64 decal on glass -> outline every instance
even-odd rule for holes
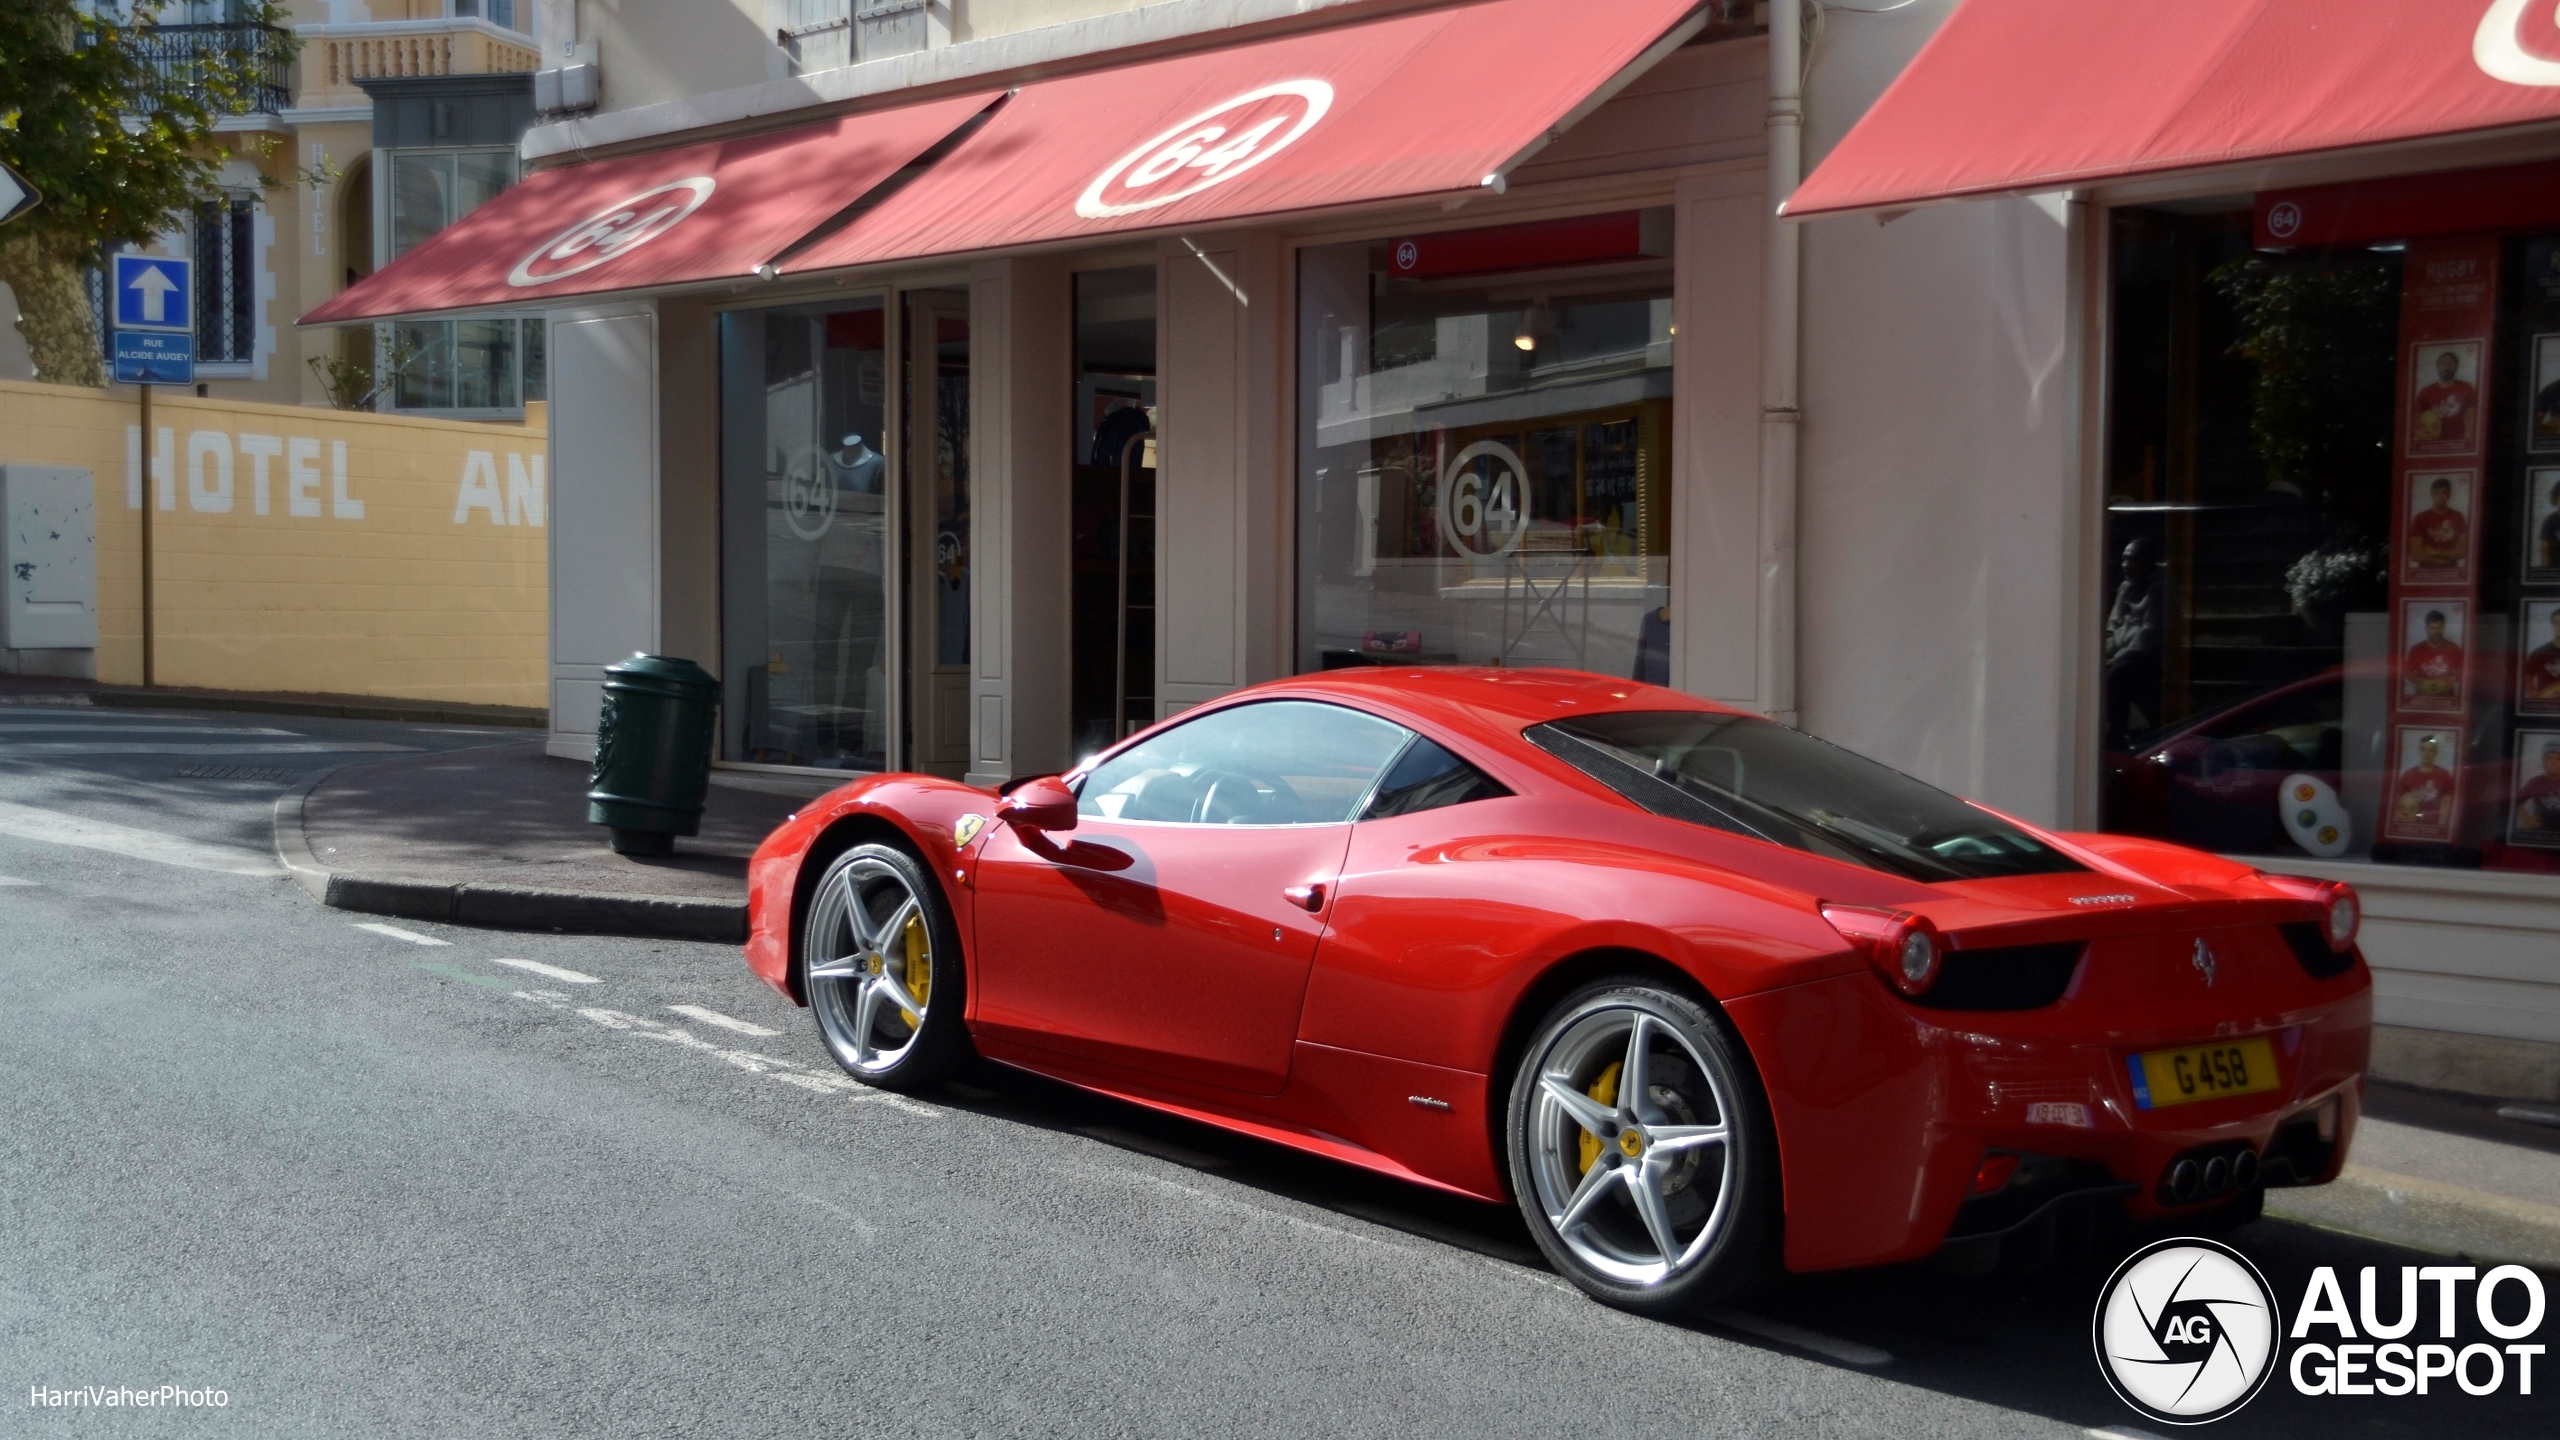
[[[1297,141],[1327,113],[1335,96],[1331,85],[1321,80],[1293,80],[1267,85],[1200,112],[1130,150],[1092,180],[1075,205],[1078,215],[1091,219],[1105,219],[1161,207],[1239,177]]]

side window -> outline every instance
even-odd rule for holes
[[[1507,795],[1511,792],[1456,755],[1431,740],[1417,735],[1398,757],[1360,817],[1365,820],[1401,815]]]
[[[1248,825],[1345,823],[1412,733],[1401,726],[1344,707],[1305,701],[1272,701],[1219,710],[1172,728],[1094,768],[1079,788],[1079,814],[1100,818],[1181,823]]]

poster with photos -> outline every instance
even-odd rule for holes
[[[2473,548],[2477,532],[2473,520],[2474,499],[2478,491],[2477,472],[2469,470],[2416,470],[2409,473],[2405,499],[2406,521],[2400,540],[2404,584],[2415,586],[2468,586],[2471,580]]]
[[[2398,674],[2397,705],[2403,712],[2440,712],[2457,715],[2464,709],[2469,607],[2467,600],[2421,598],[2403,601],[2401,612],[2403,650]]]
[[[2520,656],[2515,708],[2521,714],[2560,715],[2560,599],[2529,599],[2524,604],[2519,618]]]
[[[2524,577],[2527,584],[2560,584],[2560,467],[2534,467],[2525,471]]]
[[[2508,837],[2513,845],[2560,850],[2560,730],[2521,730],[2516,735],[2515,782],[2508,809]]]
[[[2400,726],[2395,729],[2393,751],[2398,761],[2393,770],[2382,827],[2384,836],[2391,840],[2450,843],[2458,817],[2463,735],[2459,726]]]
[[[2426,341],[2411,346],[2410,392],[2406,453],[2411,456],[2469,456],[2480,452],[2482,423],[2480,362],[2484,344],[2481,340]]]
[[[2536,453],[2560,453],[2560,332],[2535,335],[2532,340],[2532,402],[2529,408],[2526,449]]]

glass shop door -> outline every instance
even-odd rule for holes
[[[971,584],[970,428],[971,388],[968,292],[964,290],[932,290],[905,294],[905,486],[900,508],[905,516],[908,635],[905,693],[911,698],[902,768],[957,778],[965,773],[970,744]]]
[[[1155,266],[1145,265],[1075,275],[1071,528],[1071,740],[1077,758],[1091,755],[1156,719],[1156,386],[1157,308]]]

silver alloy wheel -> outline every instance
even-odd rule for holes
[[[813,900],[808,932],[810,960],[806,975],[808,997],[827,1042],[844,1068],[863,1075],[885,1074],[906,1056],[920,1035],[932,996],[932,941],[922,902],[896,867],[865,855],[852,861]]]
[[[1710,1251],[1734,1211],[1736,1107],[1714,1068],[1677,1026],[1641,1008],[1615,1004],[1583,1016],[1536,1057],[1538,1086],[1527,1121],[1528,1167],[1540,1209],[1563,1245],[1596,1275],[1629,1287],[1654,1288],[1681,1275]]]

